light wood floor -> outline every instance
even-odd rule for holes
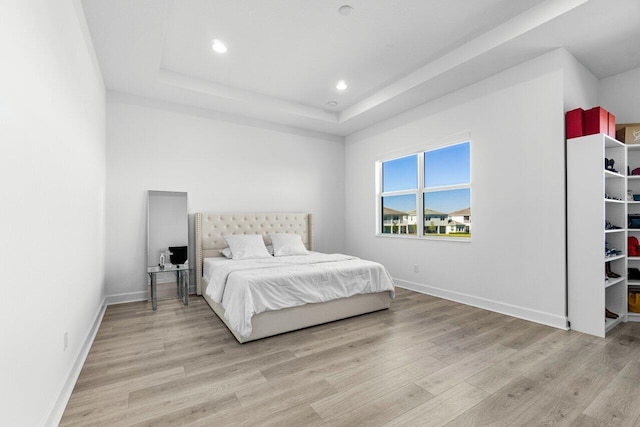
[[[155,313],[146,302],[109,306],[97,336],[62,419],[61,425],[200,425],[205,426],[268,425],[278,426],[477,425],[515,426],[526,425],[640,425],[640,323],[621,324],[606,340],[556,329],[397,288],[397,298],[390,309],[242,345],[238,344],[201,297],[192,298],[190,307],[183,307],[177,299],[161,301]]]

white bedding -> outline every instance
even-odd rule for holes
[[[251,319],[253,315],[267,311],[303,305],[309,303],[318,303],[354,295],[389,291],[391,299],[395,295],[393,282],[387,270],[380,264],[341,254],[327,254],[312,252],[308,255],[300,256],[274,257],[245,260],[231,260],[220,257],[205,259],[203,276],[208,283],[206,294],[225,309],[225,316],[230,325],[243,337],[248,337],[252,331]]]

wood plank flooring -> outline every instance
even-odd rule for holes
[[[146,302],[109,306],[60,425],[125,425],[148,426],[179,425],[214,426],[468,426],[475,425],[520,426],[556,425],[561,426],[640,425],[640,323],[621,324],[606,340],[556,329],[397,288],[397,297],[390,309],[240,345],[201,297],[192,297],[187,308],[176,299],[161,301],[155,313]]]

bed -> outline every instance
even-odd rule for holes
[[[393,283],[388,284],[383,276],[380,284],[376,283],[363,293],[322,302],[311,303],[273,310],[263,311],[252,315],[250,321],[250,334],[246,330],[239,330],[237,323],[230,322],[225,315],[225,304],[229,309],[229,302],[224,300],[217,302],[211,294],[216,294],[209,288],[211,277],[205,277],[205,264],[224,264],[221,250],[227,247],[225,236],[234,234],[238,235],[255,234],[262,235],[266,246],[271,244],[269,235],[276,233],[298,234],[307,249],[313,252],[313,218],[312,214],[288,213],[196,213],[194,218],[196,243],[196,293],[202,296],[239,342],[243,343],[307,327],[389,308],[393,295]],[[384,273],[376,272],[375,277],[388,274],[381,265],[355,258],[354,262],[367,263],[374,267],[381,268]],[[347,264],[350,260],[340,258],[335,262]],[[287,263],[298,263],[295,259],[300,257],[291,257]],[[373,288],[381,288],[374,292]],[[236,260],[227,260],[232,263]]]

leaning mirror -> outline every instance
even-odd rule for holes
[[[177,295],[182,299],[184,304],[188,304],[188,277],[189,265],[187,253],[188,243],[188,215],[187,192],[153,191],[148,191],[147,206],[147,273],[149,277],[150,291],[150,297],[155,311],[157,304],[157,299],[165,299]]]

